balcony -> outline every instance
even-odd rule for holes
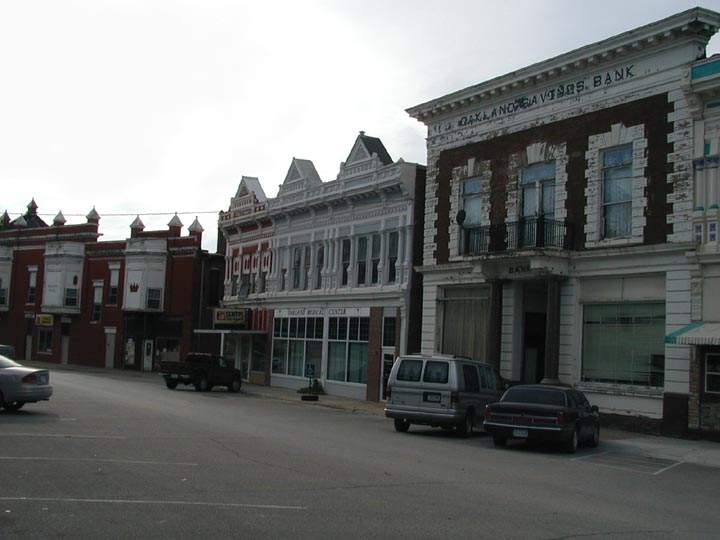
[[[573,226],[564,222],[537,217],[538,218],[524,218],[516,222],[498,224],[464,229],[463,255],[476,255],[509,251],[545,248],[571,249],[573,244]]]

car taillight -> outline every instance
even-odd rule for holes
[[[460,401],[460,397],[459,392],[451,392],[450,398],[451,400],[451,404],[454,403],[456,403]]]
[[[559,413],[557,419],[557,424],[561,426],[565,424],[565,417],[564,413]]]
[[[37,378],[35,374],[28,374],[22,378],[22,382],[25,383],[35,383],[37,382]]]
[[[491,415],[491,410],[489,405],[486,405],[485,408],[484,415],[485,419],[490,419]]]
[[[391,398],[391,392],[392,394],[391,387],[389,386],[386,387],[385,396],[387,400],[390,400]]]

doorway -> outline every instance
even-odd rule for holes
[[[524,320],[523,368],[522,373],[522,382],[525,384],[532,384],[539,383],[544,377],[545,361],[546,315],[543,313],[525,313]]]

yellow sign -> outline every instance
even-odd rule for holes
[[[50,314],[36,314],[36,326],[54,326],[54,315]]]

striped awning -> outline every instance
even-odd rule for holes
[[[682,328],[669,334],[665,338],[665,343],[672,344],[699,345],[720,345],[720,322],[696,322]]]

